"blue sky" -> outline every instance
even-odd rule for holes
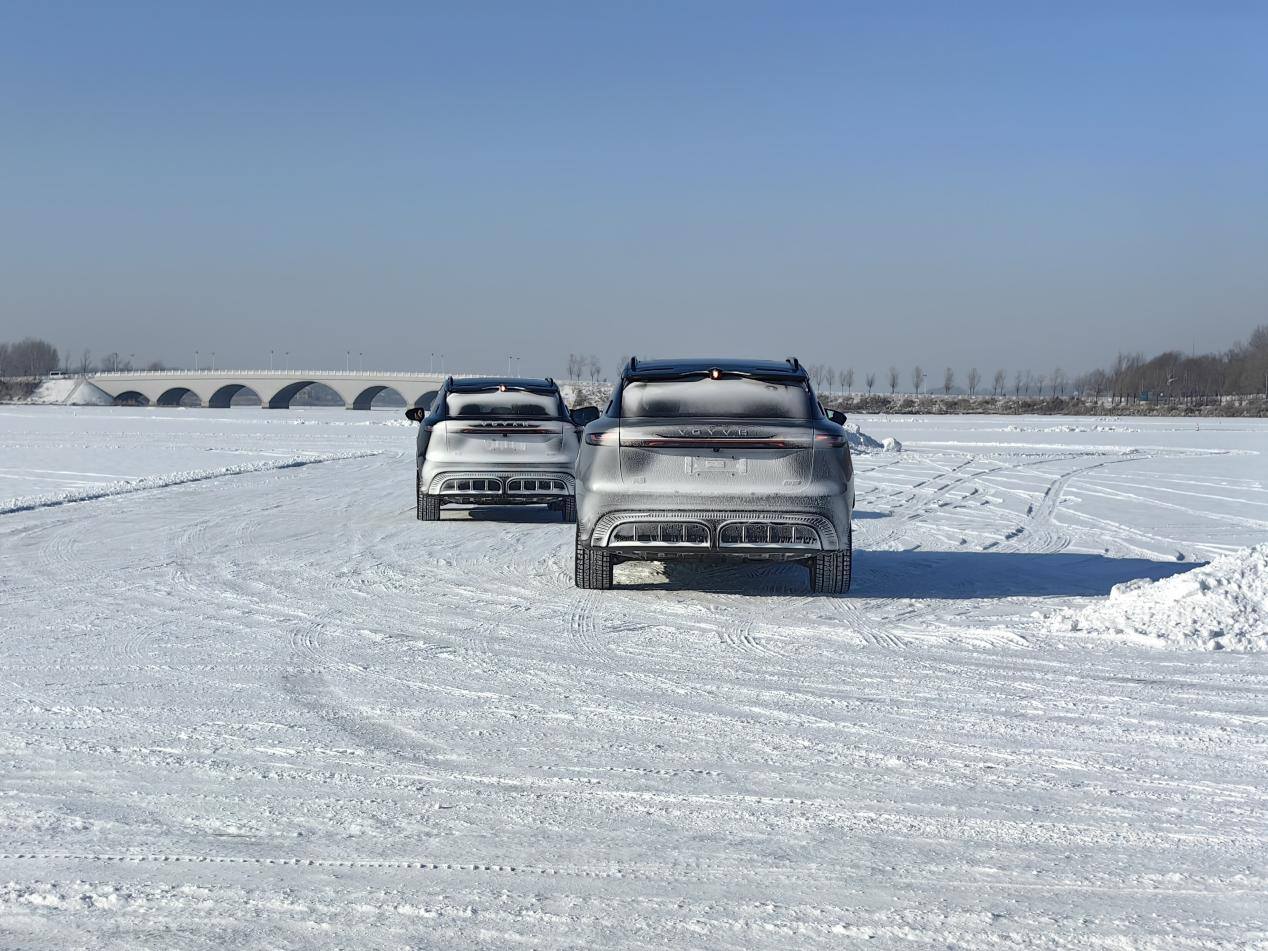
[[[1076,371],[1108,360],[1117,349],[1222,349],[1268,319],[1268,56],[1268,8],[1251,4],[484,3],[480,4],[0,3],[0,339],[36,333],[65,348],[134,352],[178,364],[217,349],[219,365],[260,365],[270,348],[292,350],[292,363],[339,367],[348,348],[372,365],[416,368],[441,351],[452,369],[496,369],[514,352],[525,372],[562,372],[568,350],[595,352],[611,371],[622,353],[784,355],[881,372],[888,364]]]

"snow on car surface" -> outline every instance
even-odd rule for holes
[[[400,495],[413,482],[413,433],[382,412],[0,407],[0,500],[101,488],[99,498],[0,514],[0,947],[647,947],[769,948],[890,946],[1248,947],[1267,940],[1268,653],[1155,650],[1108,630],[1051,630],[1052,612],[1107,607],[1113,587],[1145,577],[1162,593],[1222,555],[1262,543],[1268,523],[1268,425],[1256,421],[1099,420],[854,417],[872,436],[900,439],[904,451],[859,454],[855,591],[847,598],[811,597],[796,565],[623,564],[611,593],[571,588],[572,527],[530,510],[462,510],[422,525]],[[149,481],[120,495],[110,485]]]

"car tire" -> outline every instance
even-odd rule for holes
[[[417,487],[417,503],[416,516],[419,521],[436,521],[440,520],[441,501],[438,497],[429,495],[422,489],[420,472]]]
[[[852,542],[851,533],[847,533],[845,546],[842,550],[822,553],[809,562],[811,592],[825,594],[844,594],[849,591],[851,584],[852,556]]]
[[[577,507],[575,497],[564,497],[559,504],[559,509],[562,514],[562,519],[564,523],[576,523],[577,519]]]
[[[613,565],[611,553],[604,549],[585,545],[579,538],[576,544],[575,567],[575,584],[577,588],[586,589],[607,590],[613,587]]]

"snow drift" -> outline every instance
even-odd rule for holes
[[[1128,639],[1142,644],[1216,650],[1255,651],[1268,649],[1268,543],[1225,555],[1198,569],[1157,581],[1142,579],[1114,586],[1108,598],[1081,610],[1065,609],[1050,618],[1050,625],[1054,630]]]
[[[192,470],[76,488],[59,492],[0,500],[0,515],[105,498],[230,476],[300,467],[319,463],[369,457],[378,453],[363,451],[346,451],[322,454],[308,453],[284,460],[250,463],[214,469]]]

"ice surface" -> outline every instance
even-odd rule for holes
[[[1268,522],[1268,425],[1257,421],[1133,420],[1130,432],[1107,420],[857,417],[865,431],[901,439],[903,452],[858,454],[855,589],[848,598],[813,597],[796,565],[621,565],[610,593],[571,587],[573,529],[542,509],[451,511],[437,524],[414,521],[413,433],[396,412],[0,407],[0,498],[63,492],[146,478],[147,490],[0,515],[0,946],[30,948],[795,948],[888,947],[1244,948],[1268,943],[1264,854],[1268,853],[1268,652],[1155,651],[1132,636],[1049,628],[1051,611],[1106,606],[1112,588],[1142,577],[1185,583],[1195,565],[1263,542]],[[160,485],[175,474],[343,454],[371,455]]]

